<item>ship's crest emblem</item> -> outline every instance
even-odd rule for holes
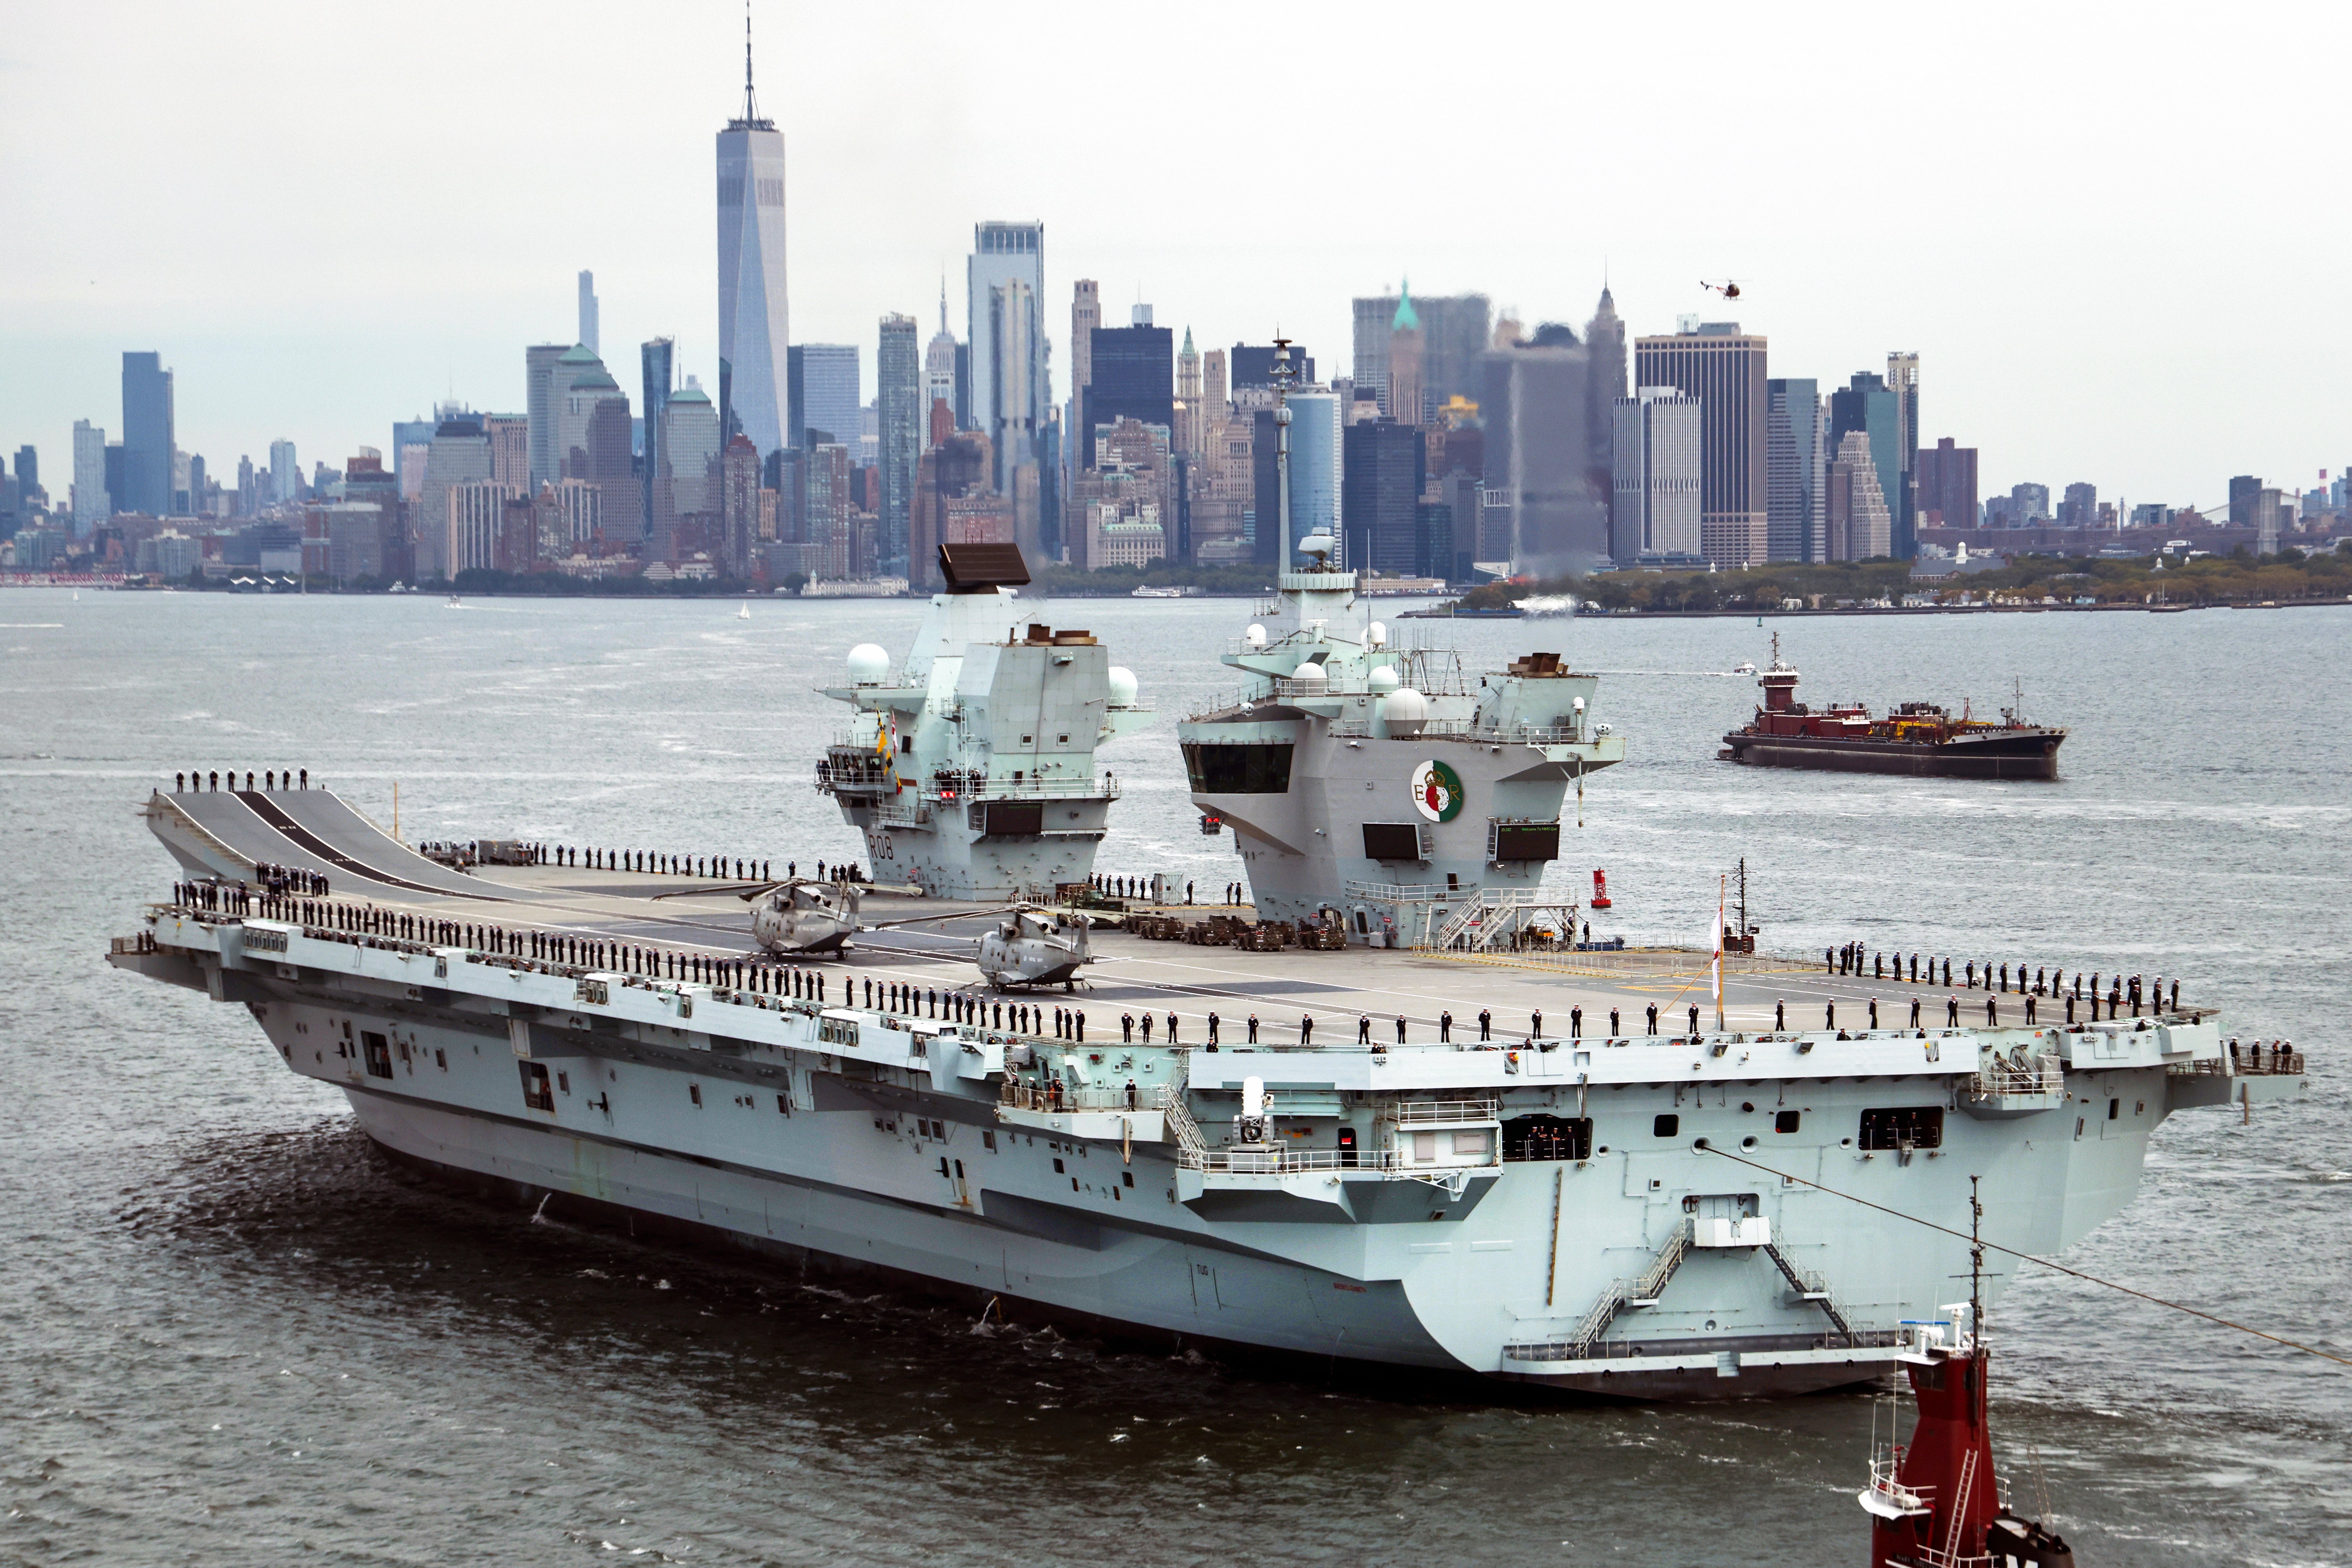
[[[1412,775],[1411,786],[1414,805],[1422,816],[1432,822],[1450,822],[1459,815],[1465,803],[1465,792],[1459,775],[1447,763],[1431,759],[1418,765]]]

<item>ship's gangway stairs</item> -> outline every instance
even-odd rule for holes
[[[1478,952],[1509,951],[1519,946],[1527,933],[1541,931],[1551,937],[1573,939],[1579,917],[1579,905],[1539,888],[1484,888],[1470,890],[1461,902],[1448,910],[1419,945],[1433,951]]]
[[[1769,1222],[1753,1218],[1727,1223],[1685,1218],[1675,1226],[1643,1273],[1633,1280],[1613,1279],[1567,1339],[1510,1346],[1508,1353],[1519,1360],[1587,1360],[1597,1354],[1620,1316],[1630,1310],[1655,1307],[1671,1280],[1696,1248],[1763,1252],[1789,1285],[1791,1303],[1809,1303],[1821,1309],[1847,1347],[1863,1342],[1819,1275],[1800,1272],[1778,1245],[1769,1240]]]

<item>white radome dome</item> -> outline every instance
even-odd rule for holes
[[[1139,681],[1132,671],[1123,667],[1112,666],[1108,669],[1108,704],[1114,708],[1128,708],[1134,706],[1139,692]]]
[[[1388,633],[1384,624],[1378,621],[1371,621],[1367,626],[1367,642],[1369,647],[1375,648],[1383,647],[1388,640]]]
[[[1328,674],[1320,662],[1309,662],[1299,665],[1293,672],[1291,679],[1297,681],[1314,684],[1328,684]]]
[[[877,644],[862,643],[853,647],[847,657],[848,672],[853,684],[862,686],[881,684],[887,679],[891,659],[887,650]]]
[[[1417,732],[1427,720],[1427,700],[1417,690],[1409,687],[1402,687],[1386,694],[1381,702],[1381,715],[1391,731],[1406,733]]]
[[[1254,624],[1248,627],[1244,637],[1245,643],[1251,647],[1263,647],[1267,645],[1268,637],[1265,628],[1261,625]]]
[[[1394,691],[1399,688],[1400,679],[1395,669],[1388,666],[1375,667],[1369,674],[1366,684],[1369,690],[1374,693],[1386,693]]]

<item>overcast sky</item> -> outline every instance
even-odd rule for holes
[[[1139,297],[1205,347],[1289,330],[1332,375],[1347,370],[1349,298],[1410,279],[1417,294],[1481,289],[1527,320],[1585,321],[1606,272],[1633,331],[1665,331],[1692,310],[1769,334],[1772,374],[1840,382],[1900,347],[1922,355],[1923,433],[1980,447],[1984,490],[2091,479],[2105,498],[2216,503],[2237,471],[2299,486],[2350,462],[2340,67],[2352,24],[2343,5],[1567,5],[758,4],[761,101],[789,142],[793,339],[859,342],[869,396],[877,318],[904,310],[935,331],[941,268],[961,335],[962,261],[977,218],[1042,218],[1057,395],[1066,395],[1069,281],[1098,278],[1111,320]],[[179,442],[222,475],[281,436],[333,464],[441,398],[519,409],[525,343],[572,338],[575,271],[596,272],[605,357],[635,399],[636,342],[674,335],[683,368],[716,384],[713,134],[740,102],[740,5],[412,0],[397,5],[0,0],[0,451],[34,442],[62,500],[76,417],[120,433],[120,353],[154,348],[175,371]],[[1741,279],[1736,311],[1697,283]]]

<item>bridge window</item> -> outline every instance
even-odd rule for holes
[[[1943,1129],[1944,1110],[1940,1106],[1866,1110],[1861,1114],[1860,1144],[1865,1151],[1895,1151],[1906,1148],[1939,1149]]]
[[[1192,742],[1182,745],[1192,790],[1196,794],[1287,793],[1294,749],[1293,743],[1215,743]]]
[[[1540,1113],[1509,1119],[1503,1123],[1504,1157],[1507,1162],[1580,1162],[1591,1158],[1592,1121],[1589,1119],[1568,1119]]]

